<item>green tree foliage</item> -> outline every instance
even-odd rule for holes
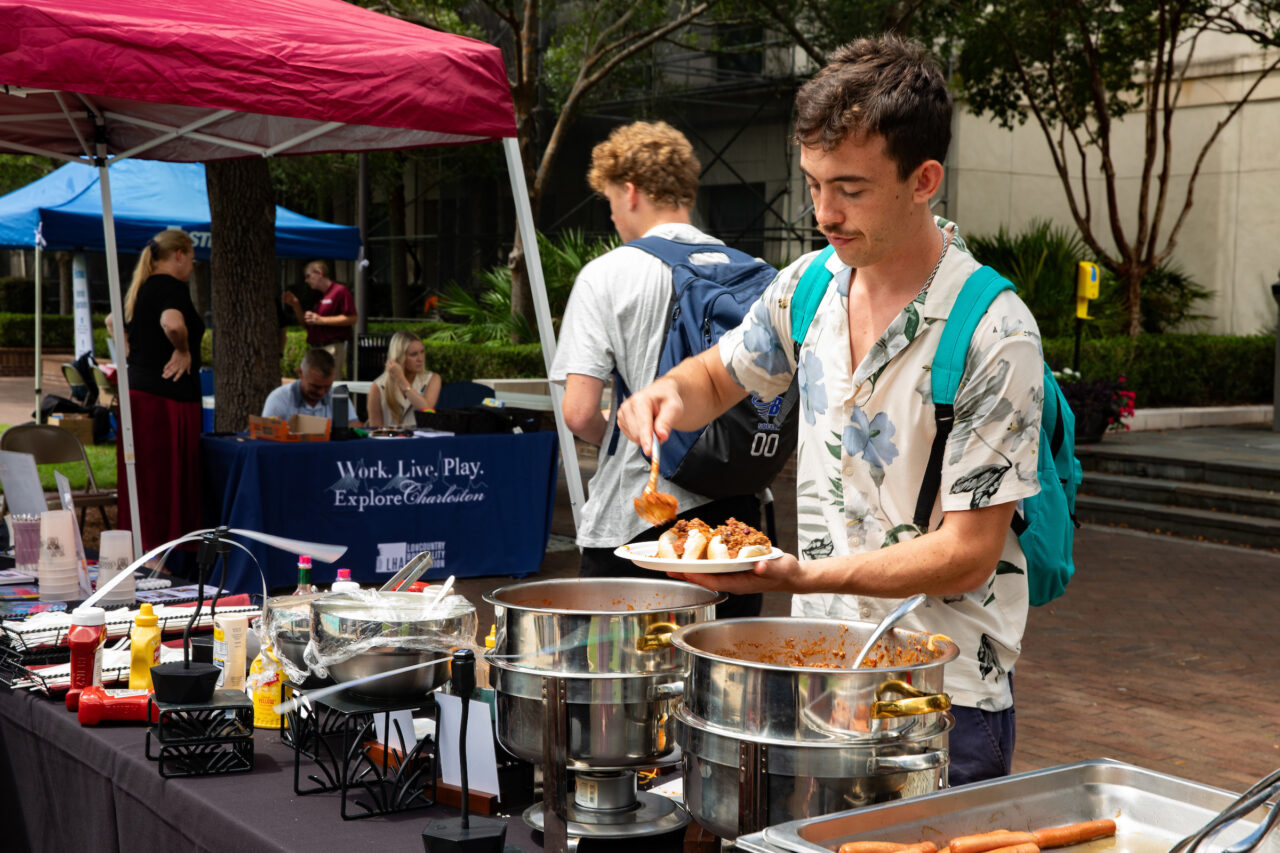
[[[1266,47],[1280,46],[1280,3],[1272,0],[1021,0],[992,4],[966,0],[953,5],[961,11],[950,22],[958,52],[958,83],[972,111],[991,116],[1007,127],[1031,121],[1041,130],[1075,222],[1086,245],[1120,283],[1127,312],[1126,333],[1136,337],[1143,329],[1142,294],[1144,281],[1170,258],[1193,202],[1196,181],[1209,150],[1268,74],[1280,65],[1280,55],[1260,56],[1261,62],[1245,66],[1238,91],[1224,93],[1224,108],[1205,136],[1189,144],[1195,162],[1188,176],[1175,175],[1175,148],[1185,139],[1174,132],[1175,115],[1182,108],[1185,85],[1204,39],[1230,34]],[[1131,160],[1138,154],[1137,187],[1123,194],[1120,184],[1129,177],[1116,168],[1119,159]],[[1139,133],[1136,147],[1120,140],[1117,120],[1129,114]],[[1102,176],[1101,192],[1093,185]]]
[[[1191,142],[1174,131],[1175,114],[1185,105],[1185,86],[1205,52],[1201,41],[1226,35],[1267,48],[1280,47],[1280,0],[963,0],[724,0],[717,14],[743,15],[786,32],[819,65],[829,49],[852,39],[890,31],[919,39],[933,48],[970,110],[1010,127],[1030,121],[1040,128],[1082,240],[1122,287],[1126,334],[1136,335],[1149,326],[1142,306],[1145,282],[1169,282],[1168,274],[1152,275],[1169,262],[1193,202],[1196,181],[1209,150],[1268,74],[1280,66],[1280,56],[1273,51],[1241,65],[1239,83],[1227,90],[1215,123]],[[1175,174],[1175,148],[1185,145],[1194,165],[1189,175]],[[1130,113],[1139,130],[1120,139],[1117,121]],[[1136,158],[1139,166],[1122,175],[1116,164]],[[1136,187],[1122,193],[1120,184],[1137,176]]]
[[[0,195],[4,195],[22,187],[50,173],[60,165],[52,159],[28,154],[0,154]]]
[[[432,334],[430,340],[501,344],[514,339],[535,340],[534,330],[520,314],[511,310],[511,270],[505,266],[495,266],[481,273],[480,278],[486,285],[478,296],[470,294],[456,283],[448,285],[440,304],[442,314],[459,322]],[[554,324],[557,328],[577,275],[589,261],[619,245],[618,238],[590,239],[574,229],[551,238],[539,233],[539,251],[546,280],[547,293]]]
[[[1078,261],[1098,261],[1074,229],[1035,219],[1026,228],[1014,234],[1002,227],[993,235],[966,236],[966,244],[978,260],[997,269],[1017,285],[1019,294],[1034,315],[1043,338],[1069,337],[1075,334],[1075,296]],[[1210,293],[1169,260],[1149,272],[1142,283],[1142,331],[1155,334],[1177,328],[1184,331],[1206,317],[1196,311]],[[1099,298],[1090,303],[1091,320],[1083,326],[1087,337],[1106,337],[1124,334],[1129,320],[1125,294],[1113,274],[1103,268],[1099,288]]]
[[[523,0],[366,0],[367,7],[432,27],[478,37],[502,46],[512,87],[519,148],[535,222],[557,158],[578,115],[607,82],[626,71],[629,63],[646,56],[654,45],[680,31],[708,11],[713,1],[677,0],[565,0],[554,4]],[[532,329],[534,324],[532,299],[520,236],[516,233],[509,263],[512,273],[511,310],[524,318],[524,324],[513,324],[514,329]]]

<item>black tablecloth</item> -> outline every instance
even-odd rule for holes
[[[180,779],[161,779],[156,763],[145,758],[145,727],[137,723],[82,727],[60,701],[37,694],[0,687],[0,850],[75,853],[159,851],[229,853],[340,851],[422,852],[421,833],[431,818],[457,816],[457,810],[443,806],[347,821],[340,816],[341,792],[297,796],[293,788],[293,753],[276,732],[255,732],[255,769],[248,773]],[[612,853],[680,851],[684,831],[653,838],[583,842],[580,849],[607,849]],[[508,817],[507,847],[540,852],[541,842],[518,816]]]

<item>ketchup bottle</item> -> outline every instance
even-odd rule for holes
[[[158,712],[152,700],[152,691],[140,689],[117,689],[109,690],[97,685],[90,685],[82,689],[79,697],[78,720],[83,725],[94,725],[106,721],[130,721],[151,723],[156,721]]]
[[[67,710],[77,711],[81,691],[92,684],[101,685],[101,672],[102,650],[106,639],[105,610],[99,607],[79,607],[72,612],[72,626],[68,634],[68,642],[71,654],[70,685],[65,701]]]

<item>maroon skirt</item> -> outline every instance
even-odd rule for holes
[[[129,397],[131,408],[141,539],[144,552],[199,528],[201,520],[201,481],[200,444],[202,416],[201,402],[180,402],[142,391],[130,390]],[[132,530],[122,438],[117,443],[118,495],[118,528]]]

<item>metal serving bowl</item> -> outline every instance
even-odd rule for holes
[[[311,602],[312,641],[318,656],[336,682],[341,683],[408,666],[448,657],[451,648],[463,640],[474,642],[476,625],[475,608],[459,596],[450,597],[427,620],[421,617],[432,597],[429,587],[425,593],[388,592],[330,593]],[[447,659],[434,665],[387,677],[351,688],[351,692],[374,699],[405,699],[423,695],[447,681],[449,670]]]

